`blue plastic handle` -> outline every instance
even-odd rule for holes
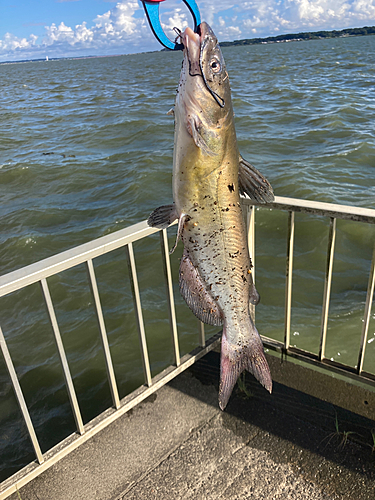
[[[155,36],[162,45],[167,48],[171,50],[183,50],[183,45],[172,41],[167,37],[163,30],[160,22],[159,11],[159,3],[164,0],[142,0],[146,14],[148,20],[151,28]],[[192,15],[194,22],[194,31],[196,32],[198,27],[201,22],[199,10],[195,0],[183,0]]]

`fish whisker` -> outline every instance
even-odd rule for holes
[[[173,29],[177,35],[174,41],[176,45],[179,41],[182,42],[182,32],[179,28],[175,27]]]

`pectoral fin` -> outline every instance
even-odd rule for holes
[[[160,229],[165,229],[175,221],[179,217],[175,208],[175,203],[172,204],[158,207],[151,213],[147,220],[148,225],[152,227],[156,227]]]
[[[160,229],[165,229],[171,225],[177,218],[179,219],[176,240],[174,245],[170,252],[173,253],[176,248],[178,243],[181,238],[184,223],[188,218],[189,216],[185,214],[178,215],[174,204],[170,204],[156,208],[150,215],[147,220],[148,225]]]
[[[203,322],[210,325],[219,326],[223,324],[222,314],[217,305],[206,289],[205,285],[202,281],[198,271],[193,265],[190,259],[188,252],[185,250],[181,260],[179,274],[179,285],[181,294],[189,307],[195,315]]]
[[[252,199],[260,203],[271,203],[274,199],[274,195],[272,187],[266,178],[254,167],[250,163],[243,159],[241,155],[239,157],[239,190],[241,195],[246,194]]]
[[[172,254],[175,250],[180,239],[181,239],[182,235],[183,228],[185,221],[187,221],[191,218],[186,214],[181,214],[179,217],[177,233],[176,240],[174,245],[172,249],[171,249],[169,253]]]
[[[196,119],[192,118],[188,121],[188,127],[187,127],[189,132],[192,136],[197,147],[201,149],[205,155],[210,156],[217,156],[217,154],[211,150],[202,136]]]

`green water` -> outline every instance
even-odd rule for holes
[[[171,173],[173,142],[173,119],[165,113],[173,106],[182,54],[164,52],[107,58],[0,65],[1,92],[0,99],[0,275],[145,219],[154,207],[171,202]],[[277,195],[375,208],[375,160],[373,81],[375,76],[375,36],[223,49],[231,81],[239,145],[243,155],[268,177]],[[38,284],[0,299],[0,320],[43,451],[74,431],[75,427],[51,331]],[[48,280],[84,420],[88,421],[111,404],[98,329],[84,265]],[[357,359],[374,235],[374,226],[338,220],[338,227],[327,342],[327,357],[355,366]],[[318,352],[329,221],[321,217],[296,214],[296,229],[292,313],[292,345]],[[120,396],[123,397],[144,381],[126,259],[123,249],[94,261]],[[283,339],[287,213],[256,209],[256,283],[262,299],[255,313],[259,332],[279,340]],[[134,245],[152,373],[156,374],[173,361],[159,238],[155,235]],[[0,358],[0,480],[34,458],[2,358]],[[180,298],[176,284],[181,247],[171,256],[181,349],[184,354],[197,345],[198,323]],[[375,372],[375,325],[372,317],[364,369]],[[170,230],[171,246],[175,229]]]

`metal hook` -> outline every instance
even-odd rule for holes
[[[166,0],[142,0],[146,15],[151,28],[158,41],[165,47],[171,50],[183,50],[183,44],[177,42],[177,38],[173,43],[165,34],[161,25],[159,14],[159,3]],[[194,31],[196,32],[198,27],[201,22],[199,10],[195,0],[183,0],[192,15],[194,22]]]

